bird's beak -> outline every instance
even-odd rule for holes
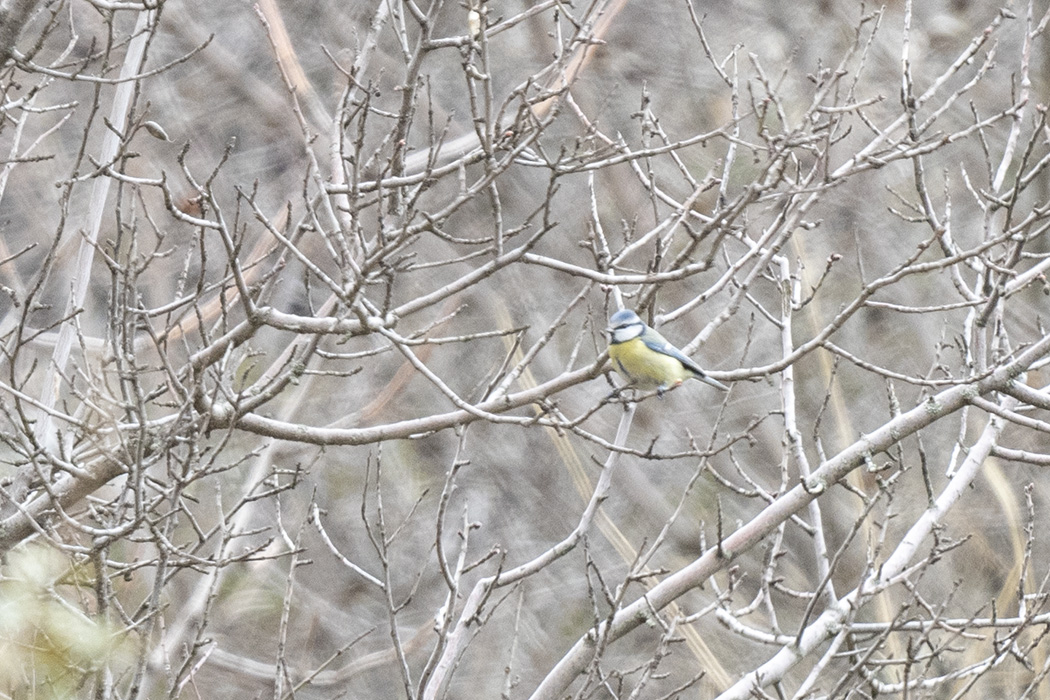
[[[608,338],[611,338],[614,329],[612,328],[605,328],[600,332]]]

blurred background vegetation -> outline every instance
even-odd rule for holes
[[[792,666],[765,697],[876,697],[997,697],[1047,697],[1045,483],[1048,398],[1017,408],[980,381],[1045,339],[1047,242],[1046,7],[979,0],[911,3],[627,2],[249,2],[14,0],[0,17],[3,48],[0,195],[1,443],[0,691],[7,697],[531,697],[715,697],[772,657],[839,597],[871,578],[951,481],[992,418],[1009,423],[899,577],[848,616],[853,629]],[[903,413],[926,405],[928,415],[858,462],[841,485],[827,487],[638,627],[608,645],[593,630],[670,574],[680,572],[836,456]],[[636,310],[727,384],[727,396],[693,382],[624,413],[632,394],[613,397],[601,331],[619,302]],[[592,646],[586,672],[566,687],[540,685],[579,639]],[[470,607],[485,579],[533,560],[564,540],[572,545]],[[939,414],[931,395],[962,384],[991,401]],[[1015,371],[1028,387],[1042,390],[1041,355]]]

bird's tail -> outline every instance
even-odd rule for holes
[[[697,379],[702,381],[707,384],[723,391],[729,391],[729,387],[712,378],[705,373],[700,373],[695,375]]]

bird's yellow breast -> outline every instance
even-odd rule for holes
[[[641,389],[669,388],[693,376],[693,372],[684,367],[681,362],[673,357],[651,350],[639,337],[609,346],[609,354],[615,368],[628,382]]]

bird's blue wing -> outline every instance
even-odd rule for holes
[[[675,358],[685,367],[696,374],[703,376],[705,374],[698,364],[679,350],[665,339],[658,333],[650,328],[640,338],[650,350]]]

